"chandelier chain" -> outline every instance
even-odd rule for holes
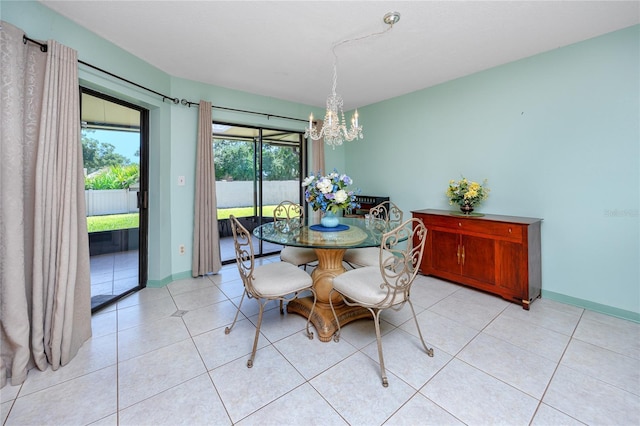
[[[355,38],[347,39],[341,41],[334,44],[332,48],[332,52],[336,62],[337,60],[337,54],[335,53],[335,49],[340,46],[344,44],[365,39],[376,36],[384,34],[392,29],[393,25],[391,23],[385,30],[361,36]]]
[[[332,90],[332,94],[335,95],[336,94],[337,84],[337,66],[336,62],[334,62],[333,69],[333,75]]]
[[[334,57],[333,70],[333,76],[332,93],[335,94],[337,86],[337,67],[338,57],[336,53],[336,48],[344,44],[348,43],[362,40],[384,34],[392,29],[393,25],[394,24],[390,24],[385,30],[361,36],[355,38],[347,39],[335,43],[332,47],[332,53]]]
[[[333,68],[332,91],[327,100],[325,117],[320,131],[313,124],[313,115],[311,114],[309,118],[309,126],[305,132],[305,137],[309,137],[313,140],[318,140],[323,138],[326,143],[334,148],[343,144],[343,140],[350,141],[363,138],[362,131],[362,127],[358,121],[358,111],[356,109],[351,120],[351,126],[347,129],[343,108],[343,100],[341,96],[336,93],[337,87],[337,67],[338,57],[336,53],[336,48],[344,44],[384,34],[389,31],[398,20],[400,15],[396,12],[389,12],[383,19],[388,26],[385,30],[354,38],[343,40],[332,45],[332,53],[334,57]]]

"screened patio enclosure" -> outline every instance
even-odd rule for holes
[[[232,214],[238,218],[245,227],[251,231],[257,226],[272,220],[274,207],[282,201],[286,200],[302,203],[301,179],[306,173],[304,167],[306,155],[302,133],[287,130],[245,126],[214,122],[213,127],[213,145],[216,174],[216,193],[219,230],[221,241],[221,254],[223,262],[235,261],[228,217]],[[281,246],[262,242],[256,239],[253,246],[257,256],[271,254],[281,250]]]

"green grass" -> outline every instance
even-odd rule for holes
[[[95,232],[133,228],[139,227],[139,217],[137,213],[131,214],[122,214],[98,216],[91,216],[87,217],[87,222],[88,232]],[[227,219],[232,214],[237,217],[244,217],[253,216],[254,212],[252,207],[218,209],[218,219]],[[266,217],[271,217],[276,206],[263,206],[263,215]]]
[[[122,229],[135,228],[139,227],[139,217],[138,213],[133,213],[129,214],[122,214],[99,216],[87,216],[87,227],[89,233],[102,231],[106,231]]]
[[[254,215],[254,211],[253,207],[237,207],[239,208],[218,209],[218,219],[227,219],[232,214],[236,217],[248,217]],[[273,217],[273,212],[277,206],[273,205],[271,206],[263,206],[263,217]]]

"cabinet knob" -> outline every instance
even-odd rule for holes
[[[509,233],[512,233],[512,229],[510,227],[508,230]]]
[[[459,222],[458,225],[460,227],[463,225]]]

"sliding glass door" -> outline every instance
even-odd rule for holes
[[[302,203],[301,178],[304,174],[303,168],[305,153],[302,133],[283,130],[244,126],[222,123],[213,123],[213,145],[216,174],[216,195],[218,207],[218,218],[221,243],[221,254],[223,262],[235,261],[228,218],[232,213],[250,230],[261,224],[272,220],[274,208],[283,200]],[[262,242],[256,239],[253,244],[257,256],[275,253],[281,251],[281,246]]]
[[[145,286],[147,279],[147,216],[148,110],[88,89],[81,88],[81,101],[82,139],[85,175],[85,191],[91,271],[91,290],[92,312],[100,309],[129,293]]]

